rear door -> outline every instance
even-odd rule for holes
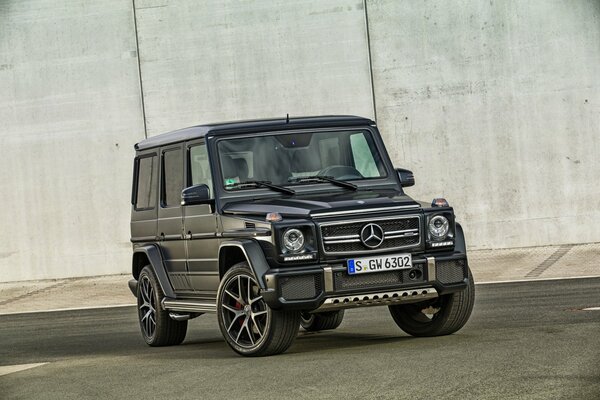
[[[168,275],[175,292],[179,293],[192,292],[187,276],[186,250],[183,232],[183,218],[181,202],[181,192],[183,188],[185,169],[183,145],[174,145],[161,148],[160,198],[158,212],[158,236]]]

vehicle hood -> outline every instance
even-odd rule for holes
[[[259,215],[263,216],[271,212],[276,212],[285,217],[310,218],[321,215],[325,216],[330,213],[362,210],[366,213],[373,211],[385,212],[386,208],[394,209],[403,208],[419,208],[421,204],[404,194],[393,192],[358,191],[333,194],[329,193],[325,194],[302,195],[286,198],[272,198],[249,201],[231,202],[224,206],[223,213],[232,214]]]

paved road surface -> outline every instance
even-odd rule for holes
[[[485,285],[477,286],[477,299],[473,316],[465,328],[453,336],[421,339],[412,338],[400,332],[384,307],[347,311],[344,323],[335,331],[312,334],[302,333],[285,355],[258,359],[241,358],[228,349],[219,333],[214,316],[202,316],[192,322],[184,345],[168,348],[150,348],[143,344],[138,331],[134,307],[123,308],[0,316],[0,399],[81,399],[85,398],[204,399],[220,398],[239,399],[323,398],[346,399],[430,398],[495,399],[600,399],[600,310],[584,311],[580,309],[600,306],[600,278]]]

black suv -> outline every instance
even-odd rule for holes
[[[229,346],[240,355],[255,356],[283,353],[292,344],[300,326],[309,331],[334,329],[341,324],[345,308],[386,305],[399,328],[414,336],[434,336],[454,333],[468,321],[474,302],[474,286],[467,260],[464,234],[446,200],[437,198],[430,203],[414,201],[402,189],[415,183],[411,171],[393,168],[374,121],[354,116],[325,116],[233,122],[192,127],[149,138],[136,144],[132,198],[131,237],[133,248],[131,291],[137,296],[139,321],[144,340],[151,346],[180,344],[186,335],[187,320],[205,313],[217,313],[220,329]]]

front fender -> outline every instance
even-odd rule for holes
[[[455,251],[458,252],[462,252],[460,253],[466,254],[466,242],[464,234],[462,227],[459,223],[456,223]]]
[[[264,276],[270,268],[262,249],[256,240],[246,239],[242,239],[240,240],[233,240],[222,243],[219,249],[219,265],[220,271],[223,271],[226,266],[224,264],[225,257],[224,255],[228,248],[235,248],[241,251],[254,274],[261,289],[265,289],[267,288]]]

